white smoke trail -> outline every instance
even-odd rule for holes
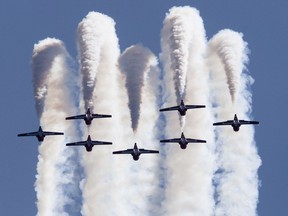
[[[256,207],[258,199],[258,180],[257,171],[261,163],[261,159],[257,153],[254,137],[254,128],[251,126],[242,126],[239,132],[235,133],[231,127],[225,127],[217,128],[217,140],[219,159],[219,171],[215,178],[217,186],[217,203],[215,215],[257,215],[256,211]],[[247,54],[247,43],[243,41],[242,34],[228,30],[223,30],[217,34],[210,40],[208,48],[209,53],[208,60],[211,72],[214,101],[216,105],[216,121],[222,121],[233,118],[236,113],[240,119],[250,119],[252,106],[251,93],[249,91],[250,86],[254,80],[248,75],[243,73],[244,67],[248,59]]]
[[[59,46],[59,41],[53,38],[48,38],[44,40],[39,42],[39,43],[34,45],[34,47],[32,59],[33,81],[35,99],[36,109],[39,118],[42,118],[41,117],[43,110],[45,97],[47,93],[47,82],[50,70],[51,70],[52,64],[55,57],[56,56],[60,55],[63,51],[62,47]]]
[[[242,39],[242,34],[238,33],[236,34],[232,30],[226,29],[219,32],[217,37],[215,37],[212,45],[215,47],[211,48],[216,52],[220,59],[224,68],[226,74],[227,82],[230,93],[233,103],[239,92],[239,87],[240,83],[238,83],[243,69],[248,60],[247,55],[243,55],[246,51],[246,43]]]
[[[187,69],[188,71],[189,52],[188,47],[193,35],[190,30],[191,28],[189,18],[190,18],[189,11],[183,7],[183,9],[179,10],[175,7],[171,9],[168,14],[167,14],[163,23],[161,44],[162,50],[162,54],[167,56],[162,57],[168,62],[164,65],[165,71],[169,71],[173,74],[174,86],[178,104],[180,101],[184,96],[185,92]]]
[[[135,45],[126,49],[121,55],[119,61],[119,66],[121,71],[124,75],[126,82],[126,87],[128,92],[129,100],[129,105],[133,131],[135,132],[137,129],[140,113],[141,96],[144,79],[144,73],[150,65],[148,65],[151,52],[150,50],[146,49],[140,45]]]
[[[207,144],[196,145],[194,144],[188,144],[187,150],[181,150],[177,144],[166,144],[168,149],[167,156],[168,182],[166,188],[166,200],[164,200],[164,215],[212,215],[214,206],[212,181],[214,169],[214,146],[210,104],[209,99],[209,89],[207,84],[209,75],[204,63],[204,58],[206,45],[205,32],[202,19],[196,9],[188,7],[175,7],[170,10],[170,14],[177,14],[175,23],[184,22],[186,27],[184,32],[190,36],[185,37],[190,39],[186,41],[186,48],[185,55],[189,62],[186,67],[187,72],[185,81],[186,85],[185,91],[186,93],[185,102],[188,104],[206,104],[206,109],[193,110],[186,112],[186,122],[184,130],[184,136],[199,139],[203,139],[207,140]],[[167,120],[166,133],[167,138],[180,137],[181,132],[179,127],[176,123],[176,119],[171,117],[174,114],[170,113],[165,115]],[[165,67],[165,76],[172,77],[169,73],[173,73],[169,67]],[[164,77],[167,91],[167,88],[171,88],[171,82]],[[162,44],[168,43],[163,38],[169,38],[163,34]],[[163,53],[163,56],[169,56],[169,53]],[[168,52],[164,45],[163,52]],[[169,96],[172,93],[168,91]],[[164,59],[164,62],[168,59]]]
[[[131,197],[129,191],[129,182],[127,179],[129,172],[130,157],[118,157],[112,154],[113,149],[123,149],[130,148],[134,145],[131,140],[133,132],[130,126],[130,118],[128,106],[128,97],[125,88],[124,80],[117,66],[118,59],[120,55],[118,40],[115,31],[115,23],[110,17],[96,12],[90,12],[86,18],[81,23],[90,22],[94,32],[79,32],[82,34],[88,34],[79,36],[79,38],[85,37],[92,38],[96,37],[105,38],[100,45],[97,40],[90,44],[89,49],[101,50],[99,53],[91,52],[87,57],[82,57],[80,52],[81,57],[85,62],[85,58],[92,59],[99,59],[99,61],[91,64],[91,68],[95,68],[91,72],[95,78],[95,86],[92,93],[87,100],[93,102],[95,113],[103,113],[112,114],[112,119],[97,119],[92,122],[89,131],[92,139],[109,141],[113,141],[113,146],[94,146],[93,151],[88,153],[83,148],[86,178],[83,184],[83,206],[81,211],[83,215],[129,215],[133,210],[131,206],[126,204],[131,202]],[[90,88],[85,81],[83,81],[83,92]],[[86,72],[81,70],[81,74]]]
[[[158,106],[157,102],[159,97],[159,88],[160,84],[159,80],[160,72],[157,59],[153,53],[149,50],[140,45],[133,45],[125,50],[119,61],[119,65],[126,78],[126,85],[129,97],[129,104],[132,120],[132,127],[134,125],[133,121],[137,122],[139,121],[138,127],[133,127],[135,135],[134,138],[134,142],[137,142],[139,148],[154,149],[159,149],[159,141],[157,140],[158,130],[156,126],[159,117],[158,114]],[[159,180],[157,174],[159,159],[159,155],[142,155],[140,161],[134,163],[130,163],[131,168],[129,169],[133,170],[129,179],[131,186],[129,190],[134,193],[134,201],[131,205],[138,210],[132,215],[158,215],[155,213],[159,212],[159,203],[157,203],[158,196],[157,191]],[[135,186],[135,182],[141,182],[141,187],[137,183]],[[137,115],[134,114],[136,111]]]
[[[109,22],[103,14],[91,12],[78,24],[78,44],[80,68],[82,76],[83,94],[85,106],[85,111],[89,107],[93,108],[93,93],[95,85],[95,81],[100,62],[100,54],[103,47],[103,43],[105,43],[107,33],[105,28],[101,27],[103,26],[109,25]],[[101,28],[103,32],[99,31],[99,28]]]
[[[64,119],[68,112],[75,112],[75,100],[70,93],[69,89],[76,85],[77,81],[71,72],[68,65],[69,56],[62,42],[56,39],[47,38],[34,46],[32,61],[36,105],[39,116],[41,116],[40,123],[44,130],[53,131],[64,131],[65,136],[59,136],[47,137],[39,147],[39,152],[35,188],[37,195],[37,199],[38,215],[70,215],[79,211],[80,207],[79,200],[80,192],[77,184],[78,174],[76,173],[79,165],[72,159],[78,155],[74,150],[65,147],[65,142],[77,136],[76,128],[66,123]]]
[[[186,95],[185,100],[187,104],[205,104],[207,108],[191,110],[187,115],[184,133],[187,137],[198,138],[206,140],[207,144],[193,145],[190,146],[191,153],[187,153],[187,159],[181,166],[185,166],[185,163],[189,163],[193,164],[190,171],[187,171],[187,177],[193,182],[199,183],[190,185],[190,184],[186,182],[187,188],[189,188],[194,197],[190,208],[197,212],[195,215],[213,215],[215,205],[214,198],[214,189],[212,181],[216,166],[215,165],[215,146],[214,135],[212,126],[213,120],[210,97],[210,88],[207,84],[209,81],[209,71],[205,63],[204,57],[206,54],[207,43],[203,21],[198,12],[195,8],[191,14],[191,22],[194,34],[189,47],[189,63],[188,65]]]

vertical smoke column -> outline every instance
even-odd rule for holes
[[[137,142],[139,148],[157,149],[159,148],[158,133],[156,126],[158,119],[158,106],[157,101],[159,98],[159,81],[160,71],[158,67],[157,57],[148,49],[140,45],[135,45],[126,49],[122,54],[119,60],[119,66],[126,79],[126,86],[129,98],[129,104],[132,122],[132,127],[134,131],[134,142]],[[134,202],[130,205],[132,205],[136,215],[157,215],[159,204],[156,202],[158,198],[157,195],[159,182],[157,174],[159,155],[142,155],[140,161],[129,164],[132,171],[130,175],[130,186],[129,191],[133,192],[134,196]],[[134,182],[141,182],[141,186],[140,186]],[[132,142],[130,147],[132,147]]]
[[[107,25],[107,21],[103,15],[91,12],[78,24],[78,45],[79,55],[80,69],[82,77],[82,81],[84,102],[84,107],[86,111],[90,107],[93,111],[93,93],[95,85],[96,77],[100,62],[100,58],[101,58],[100,54],[103,47],[103,43],[105,42],[107,32],[103,27],[103,32],[99,31],[99,27]]]
[[[213,44],[215,44],[214,50],[216,55],[218,56],[224,69],[226,75],[227,83],[232,102],[237,98],[240,89],[239,88],[240,84],[241,74],[248,60],[246,53],[246,44],[247,43],[243,42],[241,34],[236,33],[228,29],[219,32],[217,37],[213,38]]]
[[[127,215],[131,214],[132,210],[130,205],[132,196],[127,197],[127,191],[130,185],[127,179],[131,174],[129,171],[129,163],[131,163],[131,158],[124,157],[118,157],[112,154],[113,150],[132,146],[131,139],[133,133],[131,128],[127,94],[125,87],[124,81],[117,66],[120,53],[117,37],[115,31],[115,23],[110,17],[96,12],[90,12],[78,26],[83,29],[78,31],[79,44],[83,43],[81,38],[88,38],[92,40],[89,46],[80,50],[80,57],[84,63],[88,59],[98,59],[98,62],[93,62],[86,68],[81,67],[81,72],[83,75],[83,92],[89,91],[89,98],[83,98],[87,101],[92,101],[95,113],[104,113],[111,114],[113,118],[103,119],[94,119],[89,130],[92,139],[97,140],[112,141],[114,146],[94,146],[92,152],[87,152],[83,149],[86,178],[83,184],[83,202],[82,215]],[[93,89],[89,87],[88,83],[84,78],[84,74],[86,69],[91,73],[95,81]],[[99,50],[99,52],[85,52],[88,50]],[[87,135],[82,138],[87,139]],[[100,42],[97,38],[101,38]]]
[[[119,59],[119,65],[120,69],[124,76],[126,81],[126,88],[128,93],[130,114],[132,122],[131,121],[132,127],[134,132],[138,131],[137,130],[140,114],[140,106],[142,102],[142,90],[144,83],[144,74],[151,66],[150,60],[152,55],[151,51],[145,48],[140,45],[135,45],[126,49],[121,55]]]
[[[190,9],[191,31],[193,34],[191,41],[189,44],[189,59],[187,75],[186,95],[185,100],[187,104],[203,104],[207,106],[203,109],[196,109],[188,111],[186,115],[186,122],[184,132],[187,137],[206,140],[207,144],[191,144],[182,156],[187,157],[187,161],[183,162],[179,165],[184,167],[189,158],[190,169],[187,172],[187,176],[190,180],[191,184],[186,181],[182,184],[182,188],[187,187],[192,193],[190,208],[194,210],[196,215],[213,215],[213,211],[215,206],[214,195],[214,188],[212,180],[216,168],[215,163],[215,145],[213,129],[213,117],[210,97],[209,72],[204,57],[206,56],[207,46],[206,35],[202,18],[196,9]]]
[[[180,10],[175,7],[170,10],[168,14],[167,14],[163,23],[161,45],[164,64],[164,69],[168,74],[168,70],[174,81],[174,85],[172,88],[167,86],[167,95],[164,96],[166,102],[165,106],[170,106],[175,104],[180,104],[181,99],[185,98],[185,89],[187,80],[186,79],[188,67],[189,57],[189,51],[188,49],[192,36],[191,28],[189,18],[189,10]],[[185,121],[185,116],[180,118],[181,127],[183,128]],[[168,92],[176,94],[176,100],[172,98]],[[166,79],[172,79],[167,76]],[[175,93],[173,91],[174,88]]]
[[[176,74],[175,79],[183,80],[178,84],[184,83],[185,101],[188,104],[199,103],[207,105],[207,109],[191,110],[186,113],[186,125],[181,128],[184,132],[186,137],[207,140],[207,144],[188,144],[187,149],[183,150],[176,144],[166,144],[167,152],[167,162],[166,160],[167,172],[166,199],[163,204],[164,208],[163,215],[212,215],[214,206],[212,180],[214,169],[214,147],[211,116],[210,112],[209,91],[207,84],[208,80],[208,72],[204,65],[204,59],[206,42],[203,22],[196,9],[188,7],[175,7],[170,10],[164,22],[164,26],[162,32],[162,56],[164,64],[164,99],[167,101],[175,97],[175,93],[171,91],[172,86],[171,79],[171,74],[175,74],[178,68],[174,66],[178,59],[182,59],[188,63],[185,64],[185,78],[180,74]],[[166,134],[167,138],[180,137],[181,131],[177,123],[176,113],[166,113]],[[171,36],[171,30],[168,29],[172,29],[172,36],[176,29],[182,37]],[[176,44],[183,44],[184,48],[175,49]],[[174,49],[169,49],[166,44],[170,44]]]
[[[39,147],[39,152],[35,188],[37,195],[37,199],[38,215],[70,215],[79,212],[81,203],[79,203],[80,191],[78,187],[79,179],[77,172],[79,166],[75,160],[77,153],[75,150],[66,148],[65,142],[77,137],[77,131],[75,127],[68,124],[64,120],[68,113],[75,112],[75,100],[70,90],[74,89],[77,83],[77,80],[74,74],[72,74],[68,64],[70,59],[68,54],[62,42],[56,39],[47,38],[34,46],[32,61],[33,77],[34,88],[36,103],[36,109],[40,118],[40,124],[44,130],[59,131],[64,131],[65,136],[55,136],[47,137]]]
[[[215,215],[257,215],[256,211],[256,207],[258,200],[258,178],[257,171],[261,163],[261,159],[257,153],[254,137],[254,126],[242,126],[239,132],[234,132],[231,127],[219,127],[216,131],[217,138],[218,166],[218,171],[215,180],[217,187],[217,203]],[[249,90],[253,80],[249,75],[242,73],[248,60],[247,53],[248,51],[246,42],[243,41],[242,34],[228,30],[222,30],[210,40],[208,48],[209,53],[208,63],[210,67],[211,73],[213,95],[216,115],[216,121],[223,121],[228,119],[232,119],[235,113],[241,119],[250,119],[252,107],[252,95]]]

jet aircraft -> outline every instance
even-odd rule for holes
[[[91,138],[89,134],[88,137],[86,141],[81,141],[77,142],[67,143],[66,146],[85,146],[87,152],[91,152],[94,145],[111,145],[112,143],[112,142],[96,141],[91,140]]]
[[[114,151],[113,154],[131,154],[134,160],[139,160],[139,156],[142,154],[147,153],[154,153],[158,154],[159,152],[160,151],[152,150],[148,150],[140,148],[140,149],[138,148],[136,142],[133,149],[122,150],[118,151]]]
[[[189,109],[201,108],[205,108],[207,106],[203,105],[185,105],[183,100],[181,100],[180,105],[172,107],[171,107],[160,109],[160,112],[167,111],[172,111],[177,110],[180,114],[182,116],[186,115],[186,111]]]
[[[67,117],[66,116],[66,120],[83,119],[84,119],[84,120],[86,124],[86,125],[90,125],[93,119],[96,118],[108,118],[112,117],[111,115],[99,114],[92,114],[90,110],[90,108],[88,108],[85,114],[73,116]]]
[[[45,136],[50,135],[64,135],[64,133],[60,132],[55,132],[43,131],[41,126],[40,125],[38,131],[34,132],[24,133],[18,134],[19,137],[24,136],[36,136],[39,142],[42,142],[43,141]]]
[[[182,149],[186,149],[188,143],[206,143],[206,141],[204,140],[195,139],[187,138],[185,137],[183,131],[180,138],[167,139],[165,140],[160,140],[160,142],[171,143],[179,143],[181,148]]]
[[[258,121],[254,121],[238,120],[238,118],[236,114],[235,115],[233,120],[229,120],[222,122],[213,123],[214,126],[230,125],[232,126],[234,131],[236,132],[239,131],[241,125],[254,124],[259,124],[259,122]]]

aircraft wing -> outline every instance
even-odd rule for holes
[[[179,106],[173,106],[175,107],[171,107],[160,109],[160,112],[165,111],[172,111],[180,109],[179,108]]]
[[[28,133],[23,133],[17,135],[19,136],[37,136],[38,134],[38,132],[30,132]]]
[[[187,142],[190,143],[206,143],[206,140],[202,140],[196,139],[186,138]]]
[[[64,135],[64,133],[60,132],[52,132],[44,131],[43,134],[46,135]]]
[[[76,116],[72,116],[64,118],[67,120],[76,119],[84,119],[85,117],[85,115],[78,115]]]
[[[67,143],[66,146],[85,146],[86,142],[87,141],[81,141],[77,142]]]
[[[239,122],[241,125],[248,124],[259,124],[259,122],[257,121],[249,121],[243,120],[239,120]]]
[[[221,122],[213,123],[214,126],[223,125],[232,125],[233,123],[233,121],[229,120],[227,121]]]
[[[133,149],[128,149],[126,150],[114,151],[113,154],[132,154],[133,153]]]
[[[111,145],[112,143],[112,142],[98,141],[92,141],[92,144],[95,145]]]
[[[203,105],[185,105],[187,109],[191,109],[200,108],[204,108],[207,106]]]
[[[159,151],[155,150],[149,150],[143,149],[139,149],[139,150],[141,154],[146,153],[159,153]]]
[[[180,142],[181,139],[179,138],[176,138],[172,139],[160,140],[160,142],[172,143],[176,143]]]
[[[111,118],[112,116],[112,115],[98,114],[92,114],[92,117],[95,118]]]

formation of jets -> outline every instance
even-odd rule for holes
[[[157,154],[160,152],[156,150],[151,150],[142,148],[138,148],[137,144],[135,143],[133,148],[124,150],[114,151],[113,154],[128,154],[132,155],[132,156],[135,161],[139,160],[140,154]],[[162,143],[178,143],[181,149],[186,149],[189,143],[206,143],[206,140],[187,138],[185,137],[182,131],[180,138],[164,139],[159,141]],[[112,145],[112,142],[92,140],[89,134],[86,141],[82,141],[67,143],[66,146],[84,146],[87,152],[91,152],[94,145]],[[231,125],[235,132],[239,131],[241,125],[256,124],[260,123],[257,121],[239,120],[235,113],[233,120],[228,120],[226,121],[213,123],[214,127],[215,126]],[[66,116],[66,120],[84,119],[86,125],[90,125],[94,118],[111,118],[111,115],[101,114],[93,114],[89,107],[85,114],[67,117]],[[186,115],[186,111],[189,109],[201,108],[205,108],[205,105],[185,105],[183,100],[181,100],[180,105],[177,106],[160,109],[160,112],[167,111],[172,111],[177,110],[181,116]],[[41,125],[38,130],[39,131],[18,134],[19,137],[24,136],[36,136],[39,142],[42,142],[46,136],[51,135],[65,135],[61,132],[57,132],[43,131]]]

